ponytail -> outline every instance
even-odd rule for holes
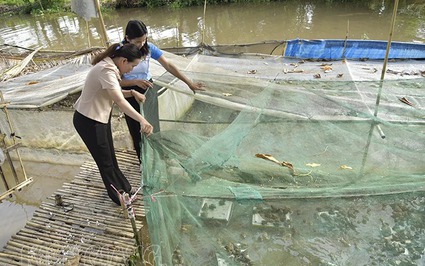
[[[113,58],[118,57],[122,57],[126,58],[129,62],[132,62],[137,59],[141,59],[143,55],[136,45],[128,43],[128,44],[115,43],[110,46],[103,52],[97,55],[92,61],[92,65],[95,65],[107,57]]]

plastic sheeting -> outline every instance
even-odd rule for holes
[[[71,10],[81,17],[88,21],[92,18],[94,18],[98,17],[98,14],[96,10],[95,1],[99,1],[97,0],[72,0],[71,3]]]
[[[288,41],[285,56],[308,59],[323,59],[327,60],[354,59],[385,59],[387,43],[386,41],[363,40],[307,40],[297,39]],[[420,44],[400,42],[391,42],[391,48],[389,54],[389,59],[425,59],[425,44]]]

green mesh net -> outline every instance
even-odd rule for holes
[[[155,250],[155,264],[160,265],[400,265],[417,265],[425,262],[425,192],[425,109],[424,79],[420,77],[379,81],[355,81],[336,78],[326,80],[312,77],[308,79],[289,79],[283,75],[271,79],[237,74],[233,72],[217,73],[185,71],[190,78],[204,82],[208,91],[195,94],[192,106],[181,118],[161,121],[162,131],[144,139],[143,166],[143,180],[150,238]]]

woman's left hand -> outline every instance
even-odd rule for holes
[[[132,94],[133,96],[136,100],[136,101],[144,103],[146,99],[146,96],[145,95],[141,93],[136,91],[137,90],[132,90]]]

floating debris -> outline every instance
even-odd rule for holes
[[[347,170],[352,170],[353,168],[349,166],[345,165],[342,165],[341,164],[340,169]]]
[[[414,107],[414,104],[412,103],[408,100],[407,99],[406,97],[401,97],[403,98],[399,98],[399,99],[401,102],[413,107]]]

